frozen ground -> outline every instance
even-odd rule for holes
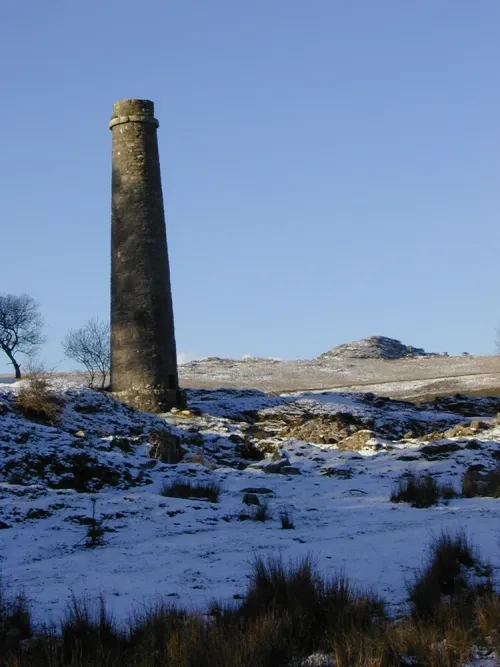
[[[3,580],[15,590],[23,589],[34,605],[37,620],[58,619],[72,595],[105,598],[117,618],[125,620],[133,611],[161,596],[192,608],[204,608],[212,599],[227,601],[244,594],[253,556],[280,553],[293,560],[310,553],[325,574],[343,571],[358,585],[374,589],[386,598],[394,615],[404,611],[405,583],[421,565],[430,539],[444,529],[464,528],[494,567],[495,582],[500,583],[500,555],[499,500],[488,498],[457,499],[423,510],[388,501],[396,479],[405,471],[430,472],[439,481],[452,483],[458,491],[462,473],[471,465],[494,467],[500,457],[500,427],[492,417],[500,410],[500,400],[451,400],[420,406],[363,394],[333,392],[268,395],[256,390],[191,390],[188,394],[190,411],[156,417],[128,409],[104,394],[59,382],[65,403],[59,426],[48,426],[26,419],[17,410],[14,399],[20,383],[0,386],[0,519],[5,527],[0,533],[0,566]],[[159,492],[166,481],[180,480],[220,482],[222,490],[219,503],[164,497]],[[186,453],[183,462],[168,465],[149,457],[148,433],[165,428],[181,437]],[[103,545],[93,549],[85,548],[86,527],[95,497],[97,518],[103,518],[106,531]],[[246,489],[254,489],[261,504],[267,499],[272,519],[262,523],[247,518],[255,508],[241,503]],[[284,508],[291,514],[296,529],[282,531],[278,513]],[[445,430],[479,417],[490,421],[476,429]],[[260,462],[241,457],[245,451],[267,451]]]

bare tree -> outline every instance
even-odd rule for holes
[[[81,328],[69,331],[62,344],[64,354],[69,358],[84,366],[89,374],[89,385],[94,388],[96,381],[96,377],[100,376],[100,387],[104,388],[110,367],[110,327],[108,322],[104,322],[96,318],[92,318]]]
[[[21,371],[18,359],[19,354],[30,356],[35,352],[37,347],[43,343],[45,339],[42,334],[43,320],[39,311],[39,305],[33,298],[26,294],[18,296],[10,294],[0,295],[0,347],[6,354],[14,368],[16,380],[21,378]]]

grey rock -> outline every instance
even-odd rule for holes
[[[302,473],[299,468],[289,465],[289,461],[286,459],[273,463],[269,464],[261,469],[266,473],[269,473],[289,475],[297,475]]]
[[[427,353],[424,349],[411,346],[404,345],[401,341],[383,336],[372,336],[361,340],[347,343],[335,347],[319,356],[319,359],[385,359],[398,359],[410,356],[416,357],[433,356],[439,356],[433,353]]]
[[[249,493],[245,493],[242,499],[242,502],[247,505],[260,505],[259,497],[255,494]]]
[[[156,459],[165,463],[177,463],[182,459],[184,452],[180,444],[180,438],[166,430],[153,431],[148,435],[148,440],[152,447],[149,453],[150,458]]]
[[[252,494],[274,494],[274,491],[268,488],[264,487],[247,487],[243,489],[242,488],[242,492]]]

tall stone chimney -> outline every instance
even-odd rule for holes
[[[158,122],[154,116],[154,103],[147,100],[129,99],[115,102],[109,127],[112,131],[112,219],[111,242],[111,389],[127,402],[141,409],[157,412],[165,411],[182,403],[178,385],[178,376],[172,300],[157,135]]]

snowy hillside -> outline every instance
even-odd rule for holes
[[[440,483],[453,485],[458,494],[463,474],[470,469],[480,475],[497,466],[500,458],[500,429],[494,418],[500,407],[500,399],[450,398],[419,406],[365,394],[325,392],[269,395],[257,390],[189,390],[188,410],[155,417],[123,406],[108,395],[75,386],[59,386],[64,404],[57,425],[42,424],[22,416],[16,401],[19,384],[0,388],[0,562],[3,580],[11,587],[21,586],[32,601],[37,619],[59,618],[72,594],[103,595],[118,619],[126,619],[132,610],[161,595],[192,608],[204,608],[213,598],[226,602],[243,594],[254,554],[282,553],[287,558],[311,554],[324,574],[344,570],[355,583],[373,588],[387,599],[394,614],[404,611],[405,581],[421,564],[426,544],[444,527],[464,527],[485,556],[498,564],[499,508],[497,499],[487,497],[453,498],[423,510],[389,500],[396,482],[405,472],[430,473]],[[220,485],[219,501],[162,496],[164,486],[176,481]],[[155,434],[163,432],[178,437],[184,458],[174,465],[153,458]],[[86,538],[92,512],[92,498],[105,530],[102,545],[87,549]],[[294,530],[282,530],[280,516],[284,512],[293,520]],[[256,510],[268,506],[269,521],[254,520]],[[499,582],[500,572],[494,568],[494,579]]]

